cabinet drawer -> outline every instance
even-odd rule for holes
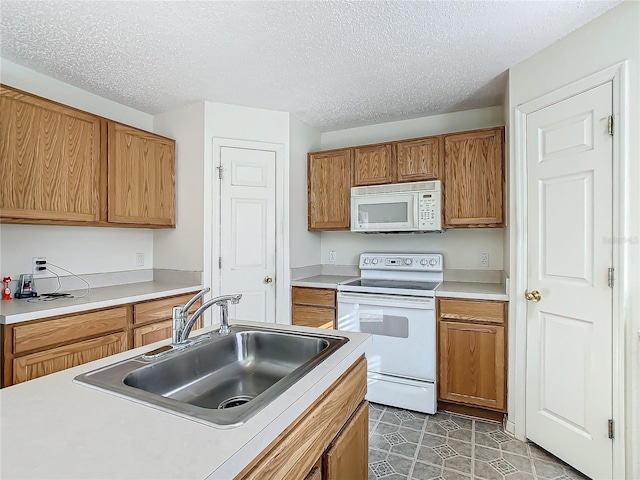
[[[335,318],[335,309],[298,305],[293,305],[293,324],[297,325],[315,327],[321,327],[330,322],[334,322]]]
[[[73,367],[112,355],[123,352],[127,349],[127,336],[125,332],[120,332],[48,350],[19,357],[13,360],[13,383],[16,384]]]
[[[311,288],[305,287],[293,287],[292,292],[292,303],[297,304],[321,306],[334,308],[336,304],[335,301],[336,291],[333,289]]]
[[[188,294],[140,303],[134,305],[134,315],[133,324],[139,324],[160,321],[172,318],[172,307],[180,305],[184,305],[194,296],[196,292]],[[192,313],[200,306],[201,302],[197,300],[188,312]]]
[[[30,324],[20,325],[13,328],[13,353],[16,354],[64,343],[69,343],[81,339],[119,330],[125,330],[127,326],[127,307],[119,307],[83,314],[63,317]]]
[[[474,300],[465,300],[440,298],[439,302],[439,314],[441,319],[464,321],[474,321],[486,323],[504,324],[505,316],[506,303],[498,301]]]

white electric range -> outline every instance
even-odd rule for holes
[[[368,388],[367,399],[374,402],[432,414],[436,412],[436,321],[435,290],[443,280],[443,258],[442,254],[422,253],[363,253],[360,257],[361,278],[338,285],[338,329],[371,333],[373,337],[373,343],[366,353],[368,364]]]

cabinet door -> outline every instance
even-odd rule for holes
[[[365,480],[368,475],[368,402],[364,401],[334,440],[325,453],[324,460],[324,480],[341,480],[345,479],[358,480]]]
[[[503,127],[493,129],[489,129],[444,136],[445,159],[444,164],[444,194],[445,228],[466,227],[495,227],[504,225],[503,214]]]
[[[18,218],[24,223],[43,221],[48,222],[99,222],[100,122],[98,117],[1,85],[0,90],[0,110],[2,114],[0,124],[0,161],[2,174],[0,178],[0,217],[5,223]]]
[[[147,132],[113,122],[108,122],[108,222],[173,227],[175,222],[175,141]]]
[[[104,336],[20,357],[14,358],[13,363],[13,383],[16,384],[73,367],[125,351],[127,347],[127,336],[125,332],[120,332]]]
[[[442,174],[442,165],[443,155],[441,151],[442,141],[441,137],[430,137],[425,138],[396,142],[397,182],[405,182],[422,181],[434,179],[440,179]]]
[[[392,144],[383,144],[381,145],[375,145],[359,147],[354,148],[354,186],[391,183],[393,181],[392,158]]]
[[[172,333],[172,319],[150,324],[135,328],[133,331],[133,348],[139,347],[163,340],[171,337]]]
[[[440,400],[487,408],[505,412],[506,401],[505,394],[505,338],[503,326],[475,324],[459,322],[439,321],[439,398]]]
[[[308,230],[350,230],[350,199],[351,177],[351,149],[340,150],[308,155]]]

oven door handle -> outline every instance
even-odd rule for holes
[[[367,306],[398,307],[407,308],[430,309],[435,309],[435,299],[428,297],[413,297],[392,295],[370,294],[366,294],[339,292],[337,298],[338,304],[342,303],[347,304],[363,304]]]

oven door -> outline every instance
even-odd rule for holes
[[[436,368],[436,332],[435,299],[403,296],[359,293],[338,292],[338,329],[373,334],[373,343],[366,353],[369,371],[389,375],[435,382]]]
[[[411,231],[418,230],[418,201],[416,192],[409,193],[351,196],[351,230],[355,232]]]

